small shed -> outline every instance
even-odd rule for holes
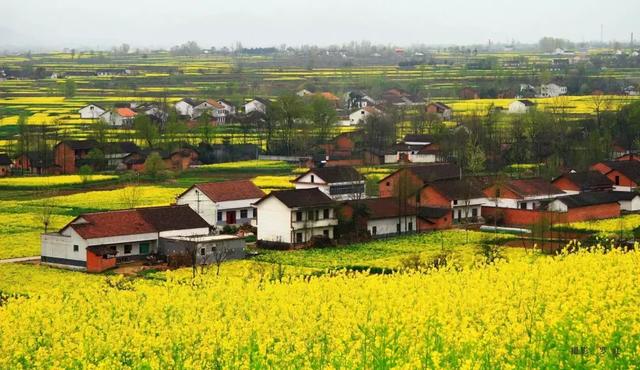
[[[160,238],[158,246],[158,254],[164,256],[168,259],[184,256],[191,256],[191,253],[196,253],[197,259],[197,264],[211,264],[221,260],[226,260],[241,259],[245,258],[245,246],[246,244],[244,239],[233,235],[207,235],[203,236],[180,236]]]

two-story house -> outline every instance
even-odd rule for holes
[[[349,166],[338,166],[334,167],[328,167],[314,168],[299,176],[292,181],[297,189],[302,189],[317,188],[334,200],[344,200],[361,199],[366,197],[365,180],[363,176],[353,167]]]
[[[545,180],[538,178],[533,178],[529,179],[514,179],[498,184],[494,184],[485,188],[483,192],[488,200],[487,207],[508,208],[512,209],[531,210],[539,209],[541,205],[560,196],[566,195],[566,193]]]
[[[301,189],[274,191],[257,201],[254,206],[257,210],[257,239],[260,241],[281,243],[294,245],[307,243],[315,236],[322,236],[332,239],[334,235],[334,228],[338,223],[334,208],[336,204],[331,198],[317,188]]]
[[[93,140],[66,140],[58,143],[54,148],[54,164],[58,166],[63,174],[72,174],[77,172],[78,168],[82,166],[90,151],[98,147],[97,141]]]
[[[480,219],[482,208],[488,201],[486,195],[481,191],[482,186],[477,181],[472,178],[444,180],[432,182],[424,186],[417,195],[416,200],[419,206],[445,208],[450,209],[452,221],[457,222],[468,221],[475,222]]]
[[[236,180],[229,181],[195,184],[177,197],[175,202],[179,205],[188,205],[212,226],[239,225],[250,223],[255,219],[255,210],[252,205],[266,195],[265,193],[249,180]]]

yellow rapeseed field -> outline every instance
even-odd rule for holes
[[[60,176],[49,176],[27,177],[1,178],[0,181],[0,187],[44,187],[66,185],[70,185],[81,184],[83,181],[82,177],[78,175],[62,175]],[[86,180],[88,182],[96,182],[116,179],[119,176],[111,175],[89,175]]]
[[[387,275],[368,275],[364,273],[339,273],[302,277],[278,273],[277,269],[249,263],[223,265],[220,277],[211,272],[193,279],[183,271],[155,274],[153,279],[129,280],[119,276],[95,276],[32,266],[0,265],[0,288],[5,294],[0,307],[0,369],[48,368],[137,369],[286,368],[402,369],[439,368],[469,369],[586,368],[635,368],[640,357],[640,289],[639,252],[597,251],[548,258],[530,257],[503,263],[460,270],[437,270]]]

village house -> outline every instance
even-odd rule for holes
[[[193,118],[197,118],[201,116],[206,113],[217,123],[225,123],[226,119],[229,114],[225,106],[217,101],[212,99],[208,99],[200,104],[194,108],[192,116]]]
[[[105,109],[95,104],[90,104],[85,106],[78,110],[81,119],[96,119],[103,115],[106,111]]]
[[[424,101],[418,97],[413,95],[406,91],[402,89],[398,88],[393,88],[385,91],[382,95],[381,99],[388,104],[399,106],[405,106],[420,105],[424,104]]]
[[[355,210],[361,208],[363,213],[363,219],[360,224],[355,226],[365,229],[373,237],[382,237],[414,232],[417,231],[417,212],[416,207],[400,201],[396,198],[372,198],[345,202],[340,209],[340,214],[344,220],[353,220]]]
[[[425,108],[426,112],[431,114],[435,114],[445,120],[451,120],[453,113],[452,108],[445,104],[441,102],[430,102]]]
[[[305,189],[316,188],[334,200],[341,200],[362,199],[366,197],[365,184],[365,179],[354,167],[348,166],[338,166],[334,167],[326,167],[314,168],[299,176],[292,181],[296,189]]]
[[[182,205],[121,210],[83,214],[77,217],[57,232],[42,234],[41,263],[95,272],[100,272],[114,267],[120,263],[144,259],[149,255],[157,253],[159,239],[169,237],[204,236],[209,234],[209,224],[189,207]]]
[[[318,94],[316,94],[316,95],[321,97],[328,101],[332,106],[332,107],[336,108],[336,109],[340,107],[340,102],[341,104],[340,98],[330,92],[322,92]]]
[[[201,101],[196,101],[190,98],[184,98],[174,105],[174,106],[178,115],[185,117],[193,118],[194,114],[194,108],[204,103]]]
[[[394,145],[385,153],[384,162],[385,164],[394,163],[434,163],[440,161],[440,150],[439,145],[434,143],[435,139],[432,135],[418,134],[409,134],[404,137],[403,141]]]
[[[3,153],[0,153],[0,177],[5,177],[10,175],[11,173],[11,167],[13,166],[13,162],[12,161],[8,155]]]
[[[81,166],[88,163],[85,161],[90,151],[98,147],[98,143],[94,140],[66,140],[58,143],[54,148],[54,164],[60,168],[61,173],[66,174],[71,174],[76,173]]]
[[[269,100],[257,97],[245,104],[244,107],[245,114],[248,114],[255,111],[265,114],[267,113],[267,110],[271,103]]]
[[[421,206],[417,210],[418,231],[440,230],[452,228],[452,211],[450,208]]]
[[[614,184],[608,177],[597,171],[583,171],[581,172],[571,172],[563,174],[555,178],[552,182],[553,185],[559,189],[570,195],[577,194],[584,192],[595,192],[612,190]]]
[[[640,161],[632,159],[631,160],[609,161],[600,162],[591,166],[590,170],[595,170],[607,176],[614,184],[614,189],[618,191],[636,191],[640,182]]]
[[[467,222],[477,222],[481,221],[481,214],[482,208],[488,201],[486,196],[481,190],[481,185],[475,180],[471,178],[465,178],[463,179],[454,179],[435,181],[427,184],[417,193],[416,200],[419,206],[449,209],[451,218],[454,223]]]
[[[216,226],[223,227],[227,225],[237,225],[250,224],[255,218],[254,209],[252,205],[265,196],[265,193],[249,180],[236,180],[229,181],[195,184],[177,197],[175,202],[179,205],[188,205],[212,226]]]
[[[640,205],[640,196],[633,194],[620,197],[618,192],[590,192],[560,197],[555,199],[548,204],[547,210],[551,212],[556,212],[560,214],[556,219],[564,223],[578,222],[590,220],[619,217],[621,212],[621,200],[625,203],[626,207],[631,207]]]
[[[484,189],[484,193],[488,200],[487,206],[491,207],[515,209],[532,210],[538,209],[544,203],[550,200],[567,194],[545,180],[538,178],[532,178],[530,179],[512,179],[500,184],[494,184]]]
[[[367,106],[352,112],[349,116],[349,121],[351,125],[359,125],[364,124],[369,116],[376,115],[381,115],[384,113],[377,108],[373,106]]]
[[[257,209],[256,224],[258,230],[256,238],[260,241],[293,245],[307,243],[317,236],[324,237],[330,239],[334,238],[334,228],[338,223],[334,208],[336,204],[331,198],[317,188],[302,189],[274,191],[259,200],[253,205]]]
[[[363,108],[369,106],[374,106],[377,104],[375,100],[366,94],[362,92],[358,91],[351,91],[345,94],[345,105],[346,109],[350,111]]]
[[[235,115],[236,113],[236,106],[231,102],[227,100],[223,99],[218,99],[217,102],[221,105],[222,105],[224,109],[227,113],[227,115]]]
[[[54,165],[53,153],[47,150],[40,152],[31,152],[20,154],[15,158],[14,165],[15,170],[19,171],[23,174],[50,175],[55,174],[60,172],[60,168]]]
[[[100,119],[104,122],[115,127],[132,127],[134,119],[138,114],[130,108],[126,107],[122,107],[120,108],[115,108],[111,111],[107,111],[100,116]]]
[[[124,142],[116,142],[108,143],[104,145],[104,155],[107,162],[107,167],[111,169],[123,170],[126,169],[126,165],[124,163],[124,159],[129,156],[136,153],[140,153],[141,149],[135,143],[130,141]]]
[[[128,170],[140,171],[144,171],[144,164],[149,155],[155,152],[159,154],[163,161],[165,169],[176,171],[182,171],[187,169],[197,162],[199,155],[194,149],[188,147],[184,147],[172,151],[168,151],[152,149],[147,149],[137,153],[132,153],[124,157],[122,161]]]
[[[379,196],[383,198],[388,197],[397,197],[401,194],[407,195],[415,194],[427,184],[435,181],[455,179],[461,177],[461,171],[458,166],[450,163],[433,163],[431,164],[425,164],[408,166],[400,169],[379,181]]]
[[[526,99],[519,99],[521,100],[516,100],[510,103],[508,107],[508,113],[511,114],[524,114],[530,111],[535,105],[536,104],[531,101]]]
[[[552,83],[548,84],[542,84],[540,87],[540,92],[538,96],[543,98],[556,97],[567,94],[568,91],[566,86],[560,86],[556,84]]]
[[[479,93],[476,89],[469,87],[463,87],[459,93],[459,97],[464,100],[470,100],[479,99]]]
[[[304,89],[302,89],[298,91],[297,90],[296,95],[300,97],[304,97],[313,95],[313,92],[309,91],[311,90]]]

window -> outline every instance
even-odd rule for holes
[[[310,182],[313,183],[315,182],[315,177],[316,176],[312,175],[310,177]]]
[[[223,217],[223,213],[220,211],[218,212],[217,213],[217,221],[222,221]]]
[[[132,252],[132,245],[129,244],[125,244],[124,247],[124,254],[131,254]]]
[[[386,183],[387,188],[389,186],[391,186],[390,182],[388,180]]]
[[[240,218],[246,219],[248,216],[248,211],[245,209],[240,211]]]
[[[79,250],[79,246],[77,245],[73,245],[73,250],[74,252],[78,252]]]
[[[326,219],[330,218],[330,210],[328,209],[324,209],[323,212],[323,218]]]
[[[202,256],[206,255],[206,250],[205,248],[201,248],[200,251],[200,255]]]
[[[477,208],[473,208],[472,211],[472,217],[476,218],[478,215],[478,210]]]
[[[253,208],[252,211],[253,216],[252,217],[257,219],[257,209],[255,208]]]
[[[396,232],[399,233],[401,232],[401,225],[402,224],[398,223],[396,225]]]
[[[408,231],[413,231],[413,224],[414,223],[410,222],[408,224]]]
[[[330,195],[352,194],[363,193],[365,190],[365,186],[362,182],[358,184],[338,185],[330,186],[329,191]]]
[[[620,176],[615,176],[615,185],[620,185]]]
[[[462,211],[460,210],[458,210],[458,219],[462,219]]]
[[[302,211],[297,211],[296,214],[296,221],[298,221],[298,222],[303,220],[303,215]]]
[[[377,226],[373,226],[372,229],[372,235],[377,235]]]
[[[527,209],[527,204],[526,202],[522,202],[521,204],[520,202],[520,209]]]
[[[329,237],[329,230],[327,229],[325,230],[323,230],[323,236],[327,237],[328,239]]]
[[[457,205],[458,204],[458,200],[453,200],[453,205]]]
[[[149,243],[141,243],[140,242],[139,247],[140,254],[148,254],[149,252]]]
[[[297,232],[299,233],[296,233],[296,243],[302,243],[303,241],[303,236],[301,232]]]
[[[309,221],[313,221],[314,219],[314,211],[308,211],[307,214],[307,218]]]
[[[316,210],[315,213],[315,220],[319,220],[320,218],[320,210]]]

